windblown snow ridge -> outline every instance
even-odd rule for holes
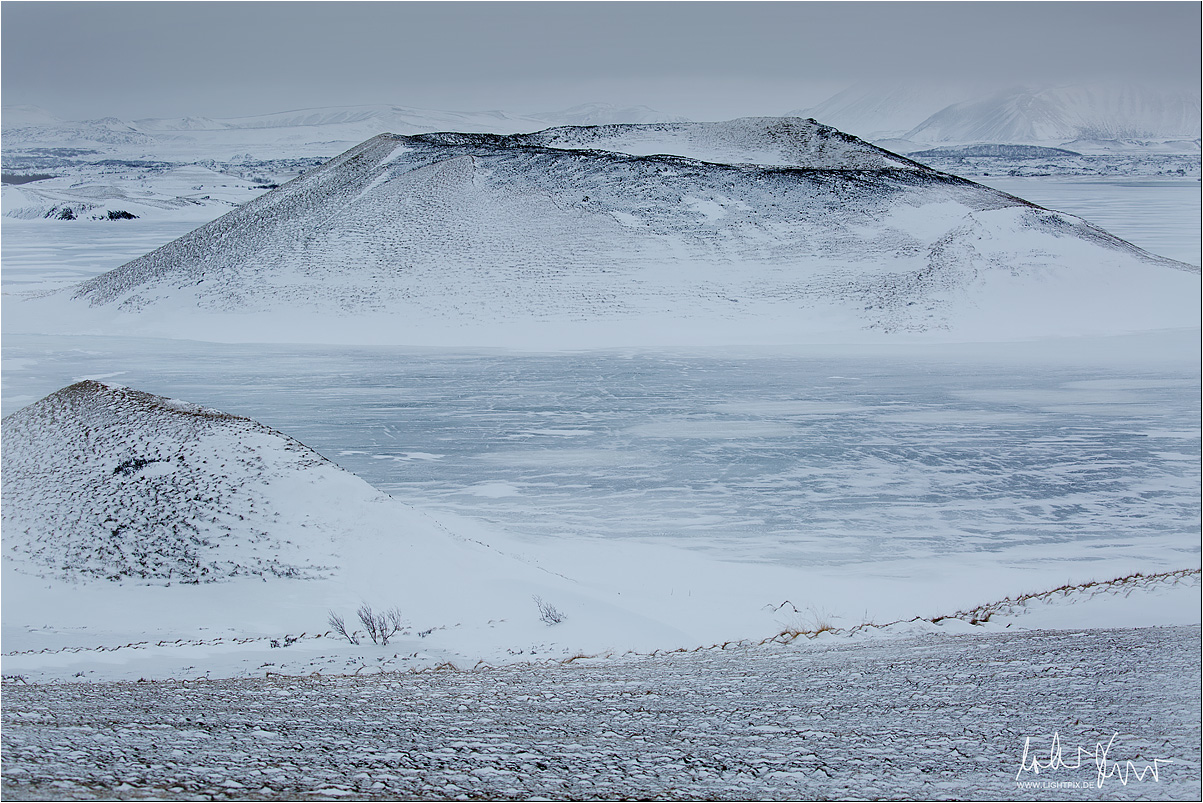
[[[356,503],[355,484],[362,499],[380,495],[300,443],[249,419],[131,389],[86,380],[65,388],[3,419],[3,512],[5,556],[32,573],[75,579],[100,578],[199,583],[244,576],[314,577],[328,570],[335,536],[324,526],[321,511],[308,509],[306,498],[332,485],[348,495],[348,504]],[[308,520],[308,526],[287,526],[297,516]]]
[[[829,622],[815,621],[803,626],[789,627],[771,638],[757,643],[761,644],[771,642],[790,643],[801,637],[813,638],[825,634],[848,636],[879,633],[899,635],[915,632],[915,626],[924,629],[958,620],[974,627],[991,623],[993,619],[1015,619],[1045,606],[1070,606],[1088,603],[1097,598],[1127,597],[1133,594],[1159,594],[1175,588],[1199,589],[1201,569],[1191,568],[1148,574],[1139,572],[1105,581],[1091,581],[1075,584],[1068,584],[1043,592],[1021,594],[946,615],[927,617],[920,616],[881,624],[868,621],[848,628],[834,627]],[[776,607],[778,611],[788,604],[796,614],[800,612],[787,600]]]

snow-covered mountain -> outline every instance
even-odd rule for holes
[[[156,144],[156,139],[138,128],[135,124],[113,117],[84,121],[40,121],[28,120],[25,125],[21,125],[18,118],[11,127],[7,124],[3,131],[3,142],[6,156],[13,151],[54,148],[124,150],[144,148]],[[10,115],[7,106],[2,116],[6,118]]]
[[[861,138],[876,142],[886,141],[900,137],[923,122],[933,114],[949,106],[975,97],[978,93],[972,86],[947,83],[886,82],[872,84],[862,83],[846,88],[820,104],[789,113],[801,117],[811,117]]]
[[[1081,84],[987,89],[966,83],[903,83],[889,81],[848,87],[822,103],[797,112],[904,154],[941,145],[1010,144],[1065,146],[1082,153],[1197,153],[1200,134],[1200,97],[1197,91],[1130,85]]]
[[[952,158],[968,159],[972,158],[1019,159],[1048,159],[1080,156],[1080,154],[1066,149],[1027,145],[1001,144],[979,144],[929,149],[924,151],[912,152],[910,156],[925,160],[935,158],[947,159]]]
[[[5,105],[0,111],[0,126],[4,129],[57,124],[63,122],[62,120],[41,107],[30,105]]]
[[[1130,87],[1073,85],[1041,89],[1017,88],[954,104],[936,113],[903,135],[909,141],[934,143],[1009,143],[1054,144],[1080,140],[1198,140],[1200,136],[1200,101],[1198,93]]]
[[[768,143],[794,137],[796,167],[717,164],[673,156],[638,156],[601,150],[564,150],[536,145],[540,138],[455,134],[375,137],[323,166],[160,249],[42,303],[64,303],[70,325],[187,336],[277,340],[319,337],[338,342],[498,342],[508,332],[577,332],[585,343],[689,341],[700,334],[733,342],[800,342],[823,332],[973,330],[984,336],[1193,325],[1197,320],[1198,277],[1067,215],[1047,211],[1011,196],[923,167],[808,120],[760,120],[547,133],[552,142],[619,139],[649,151],[681,143],[732,150],[743,135],[759,157]],[[22,319],[39,301],[5,311]]]

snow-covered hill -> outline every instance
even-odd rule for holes
[[[437,520],[372,488],[296,441],[250,419],[131,389],[84,379],[5,418],[2,423],[4,669],[38,679],[232,676],[297,673],[419,668],[437,665],[572,660],[574,656],[703,647],[741,640],[888,637],[918,632],[950,633],[1018,627],[1176,624],[1197,621],[1197,570],[1083,585],[1090,597],[1065,588],[1051,594],[1023,594],[1020,590],[1051,575],[1101,579],[1113,562],[1037,567],[988,555],[942,561],[873,558],[871,567],[734,563],[680,547],[607,538],[521,539],[478,521],[441,513]],[[365,602],[377,610],[399,607],[405,622],[392,644],[350,643],[329,628],[328,612],[337,611],[354,627],[355,610]],[[986,589],[1014,595],[1001,603],[975,608]],[[868,626],[863,618],[871,608],[883,627]],[[557,624],[533,596],[560,613]],[[1052,610],[1053,603],[1074,605],[1068,613]],[[966,613],[921,619],[951,609]]]
[[[69,329],[250,340],[322,339],[328,342],[464,343],[542,343],[550,335],[581,345],[717,342],[800,342],[872,329],[882,332],[952,330],[957,337],[1004,337],[1197,325],[1198,276],[1177,263],[1151,256],[1081,221],[907,161],[810,121],[757,119],[730,123],[564,130],[531,137],[454,134],[375,137],[323,166],[160,249],[81,285],[73,294],[10,306],[6,313],[23,332],[56,320]],[[805,168],[718,164],[671,156],[636,156],[610,151],[557,149],[530,144],[545,136],[556,142],[674,145],[732,152],[744,141],[762,157],[771,143]]]
[[[528,606],[530,591],[547,594],[548,583],[563,585],[563,578],[500,552],[389,497],[297,441],[251,419],[117,385],[83,379],[4,418],[2,459],[5,586],[24,586],[34,576],[34,586],[111,588],[126,583],[169,592],[180,586],[219,585],[216,595],[259,597],[259,615],[268,621],[287,613],[271,610],[278,586],[263,590],[264,581],[296,585],[287,597],[308,589],[309,607],[388,595],[416,610],[424,603],[438,609],[442,571],[451,566],[473,588],[469,596],[486,611],[500,596]],[[28,614],[20,598],[14,605],[5,590],[6,624]],[[479,537],[480,526],[465,530]]]
[[[30,105],[5,105],[0,111],[0,126],[4,129],[57,124],[63,121],[41,107]]]
[[[37,573],[70,578],[136,579],[180,583],[212,582],[243,576],[312,577],[325,575],[336,562],[341,540],[348,538],[321,503],[343,495],[347,504],[370,505],[378,495],[302,445],[252,420],[130,389],[87,380],[68,387],[6,418],[3,423],[3,514],[6,560],[13,560]]]
[[[18,127],[20,116],[13,127],[5,126],[3,133],[3,142],[6,153],[31,149],[59,148],[116,150],[143,149],[156,143],[156,139],[129,122],[113,117],[84,121],[40,121],[35,118],[27,120],[28,125]]]

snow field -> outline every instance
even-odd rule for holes
[[[861,797],[903,799],[1192,799],[1199,797],[1199,628],[1003,632],[986,635],[927,635],[858,644],[813,642],[540,666],[345,677],[264,678],[254,680],[45,685],[4,684],[4,794],[11,799],[139,796],[149,790],[164,799],[428,798],[551,799],[800,799]],[[1071,766],[1080,748],[1088,754],[1079,767],[1043,769],[1055,733]],[[1029,769],[1038,751],[1043,771]],[[1101,772],[1093,756],[1105,751]],[[1157,760],[1157,778],[1145,768]]]

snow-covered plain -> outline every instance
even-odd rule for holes
[[[736,696],[715,732],[727,744],[750,727],[783,727],[749,749],[686,780],[667,768],[689,766],[687,750],[663,752],[654,768],[615,748],[622,772],[566,760],[545,771],[559,747],[509,736],[497,755],[518,755],[515,765],[476,765],[459,754],[443,763],[456,789],[392,783],[407,776],[443,780],[436,767],[386,756],[397,777],[348,781],[347,767],[314,764],[295,789],[372,794],[612,795],[753,796],[1025,796],[1013,783],[1023,739],[1084,722],[1072,684],[1047,688],[1035,674],[997,701],[971,680],[970,648],[997,679],[1065,668],[1091,644],[1154,645],[1165,694],[1128,696],[1137,673],[1112,650],[1101,651],[1073,677],[1104,689],[1094,723],[1075,736],[1088,751],[1114,729],[1146,759],[1174,758],[1175,785],[1109,783],[1107,794],[1134,797],[1197,797],[1199,766],[1190,681],[1198,676],[1199,566],[1199,333],[1191,330],[974,345],[921,343],[587,352],[221,344],[136,338],[4,334],[3,413],[7,415],[73,382],[93,377],[251,417],[296,439],[394,497],[367,529],[451,533],[422,543],[430,559],[413,568],[387,550],[366,553],[351,576],[309,581],[257,577],[221,585],[71,584],[21,573],[6,559],[3,589],[3,673],[38,681],[232,678],[531,663],[571,665],[415,676],[415,683],[452,704],[443,727],[464,730],[519,720],[534,731],[548,726],[463,688],[513,682],[534,700],[578,665],[631,684],[658,677],[672,687],[713,690],[714,672],[749,673],[762,660],[767,684],[736,683],[754,708],[779,693],[782,717],[845,715],[828,730],[846,740],[830,754],[778,722],[743,721]],[[193,768],[141,775],[96,756],[84,729],[77,743],[35,723],[46,702],[12,684],[5,686],[5,779],[67,779],[83,788],[9,785],[4,794],[124,794],[119,783],[178,783],[184,796],[233,780],[224,795],[245,796],[256,780],[277,793],[293,789],[225,758],[209,772],[183,730],[164,742]],[[183,222],[4,219],[4,291],[54,287],[116,267]],[[884,719],[867,718],[848,695],[897,697],[899,677],[943,678],[974,685],[957,703],[941,698],[929,715],[962,735],[881,751],[871,746],[924,712],[898,703]],[[349,617],[361,601],[404,609],[406,627],[388,647],[349,644],[329,634],[328,609]],[[983,760],[997,746],[1007,766],[980,775],[928,761],[912,783],[883,784],[870,763],[959,746]],[[646,662],[620,656],[634,652],[752,644],[802,630],[820,635]],[[256,706],[272,684],[209,686],[216,705]],[[621,741],[614,706],[572,721],[578,730]],[[530,785],[476,785],[468,769],[518,773]],[[385,676],[352,692],[388,697],[411,679]],[[806,677],[799,664],[827,678],[812,690],[780,687],[778,676]],[[559,608],[566,618],[554,627],[540,620],[533,593]],[[59,696],[59,722],[73,721],[91,704]],[[1017,722],[1002,710],[1017,699],[1042,699],[1041,719],[1029,705]],[[1175,245],[1152,227],[1142,247],[1166,257]],[[598,684],[586,678],[561,703],[579,708]],[[296,743],[344,739],[319,722]],[[343,694],[339,681],[312,681],[308,682],[318,697]],[[640,732],[655,744],[676,744],[660,725]],[[146,703],[180,687],[142,684]],[[825,776],[794,777],[812,754]],[[847,749],[856,773],[835,770]],[[1149,577],[1089,586],[1139,571]],[[235,739],[233,753],[259,755]],[[964,736],[969,721],[987,736]],[[555,739],[587,744],[566,730]],[[869,681],[846,683],[849,670]]]
[[[578,660],[566,665],[369,676],[51,686],[4,683],[5,799],[137,798],[149,792],[159,799],[757,799],[1043,800],[1118,799],[1189,800],[1199,798],[1198,627],[1076,631],[1029,631],[952,637],[929,635],[852,643],[820,638],[813,642],[624,659]],[[1048,766],[1059,743],[1064,765]]]

